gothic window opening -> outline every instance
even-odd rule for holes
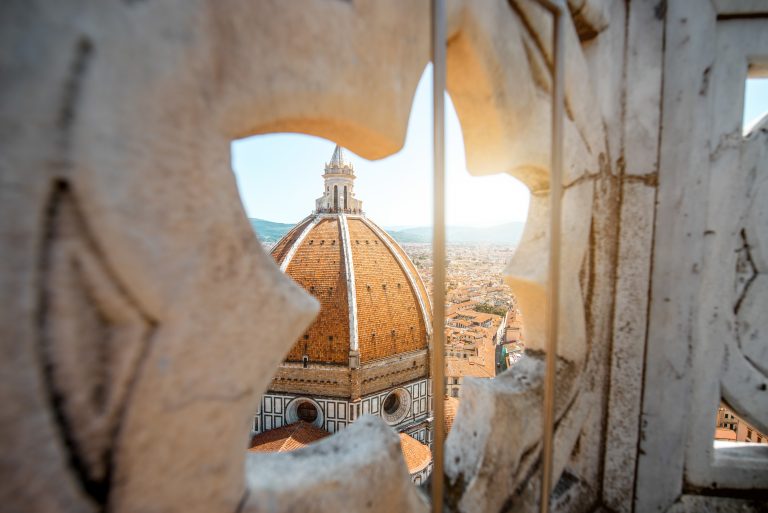
[[[431,316],[421,314],[431,310],[434,251],[431,222],[431,166],[413,172],[413,150],[396,165],[398,154],[378,162],[354,161],[355,173],[351,160],[343,158],[343,148],[337,144],[331,160],[327,160],[331,150],[319,156],[312,177],[286,180],[285,189],[255,188],[253,205],[279,199],[271,209],[260,213],[247,206],[248,191],[240,189],[249,217],[269,220],[278,215],[294,224],[253,224],[264,245],[283,272],[316,297],[322,308],[333,307],[335,312],[320,329],[308,326],[299,346],[292,349],[265,395],[293,394],[294,399],[286,398],[281,421],[286,426],[303,420],[332,433],[338,430],[333,412],[322,397],[324,390],[339,383],[316,377],[332,365],[364,368],[373,356],[411,351],[425,339],[435,343]],[[528,191],[524,185],[507,175],[472,177],[467,170],[458,116],[446,93],[447,134],[449,143],[446,147],[447,218],[441,221],[450,225],[474,225],[454,240],[449,229],[447,261],[474,272],[453,278],[446,303],[470,305],[477,303],[512,309],[515,303],[511,290],[498,279],[520,238],[528,207]],[[424,380],[420,397],[414,390],[411,377],[401,383],[395,375],[385,387],[349,400],[366,402],[367,413],[378,414],[398,431],[406,417],[411,430],[414,421],[430,423],[437,407],[432,397],[430,359],[407,361],[409,375]],[[428,119],[430,66],[416,94],[411,124]],[[344,315],[354,300],[357,304],[357,344],[368,348],[355,355],[350,349],[353,336],[352,320]],[[307,196],[311,210],[306,201],[295,208],[286,198],[300,198],[305,183],[316,183],[320,173],[325,183]],[[454,364],[468,369],[477,367],[477,361],[467,362],[467,351],[458,348],[447,351]],[[387,320],[375,330],[364,329],[363,312],[374,312]],[[275,414],[258,413],[263,432],[279,428]],[[490,237],[491,227],[510,220],[514,226],[499,237]],[[422,285],[399,271],[406,268],[425,279]],[[424,295],[422,303],[400,301],[407,294]],[[434,444],[434,430],[423,427],[422,439]],[[461,384],[446,389],[444,394],[459,397]],[[370,173],[371,168],[390,162],[386,173]],[[493,324],[485,321],[481,324],[465,326],[479,332]],[[495,327],[503,330],[504,315],[494,317]],[[305,136],[282,134],[266,137],[301,139]],[[480,263],[490,275],[474,276]],[[377,212],[387,212],[391,219],[378,221]],[[508,317],[519,330],[519,314]],[[306,275],[294,275],[299,268],[312,269]],[[338,275],[322,277],[330,269],[339,269]],[[364,212],[359,197],[364,198],[370,210]],[[247,166],[234,171],[240,180]],[[362,254],[371,255],[367,261],[355,261]],[[522,352],[522,340],[514,340],[515,347]],[[350,254],[353,265],[351,269],[344,268]],[[431,152],[431,145],[420,150],[425,156]],[[284,151],[283,155],[299,155],[301,151]],[[493,356],[485,357],[495,372]],[[303,169],[304,165],[292,163],[290,169]],[[512,210],[519,220],[506,218]],[[374,178],[387,176],[372,186]],[[381,225],[371,229],[373,219]],[[479,356],[476,348],[469,359]],[[410,126],[408,133],[419,132]],[[410,399],[410,392],[420,399]],[[488,338],[489,347],[496,341]],[[472,315],[484,314],[473,310]]]

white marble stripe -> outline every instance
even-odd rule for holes
[[[350,350],[355,351],[359,351],[358,342],[358,331],[357,314],[356,293],[354,267],[352,257],[351,244],[346,216],[343,214],[339,214],[339,221],[341,229],[345,265],[346,279],[348,295],[348,304],[350,315],[349,319],[350,327]]]
[[[432,326],[420,291],[416,283],[416,279],[421,279],[417,275],[415,278],[397,250],[390,241],[388,237],[384,235],[379,227],[365,217],[359,218],[382,240],[389,250],[395,257],[398,263],[408,279],[412,290],[417,298],[428,334],[432,334]]]
[[[300,245],[314,226],[316,225],[319,220],[319,216],[315,216],[312,220],[302,232],[301,234],[293,244],[283,260],[280,265],[280,271],[285,272],[290,262],[291,261]]]

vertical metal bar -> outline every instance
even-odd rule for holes
[[[550,241],[549,274],[547,293],[548,322],[547,327],[546,371],[544,385],[543,410],[543,440],[540,513],[549,512],[549,501],[552,489],[553,471],[556,366],[559,325],[559,295],[561,248],[562,161],[564,94],[564,46],[563,42],[564,10],[562,6],[554,3],[549,7],[553,15],[552,111],[551,132],[550,208]]]
[[[433,467],[431,483],[432,489],[432,512],[441,513],[443,509],[444,483],[444,448],[445,432],[444,415],[445,371],[444,366],[445,344],[445,269],[446,259],[445,236],[445,162],[444,101],[446,78],[446,17],[444,0],[431,0],[431,26],[433,86],[433,197],[434,204],[433,225],[433,301],[433,339],[432,348],[433,420]]]

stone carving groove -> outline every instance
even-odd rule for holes
[[[768,270],[765,265],[765,241],[768,237],[768,226],[765,222],[768,192],[768,153],[765,148],[768,143],[768,118],[764,118],[743,141],[740,153],[740,172],[735,174],[743,181],[742,188],[745,207],[742,212],[737,212],[737,222],[740,227],[735,238],[739,246],[733,252],[734,267],[733,312],[734,320],[732,344],[726,343],[727,362],[724,366],[723,393],[740,414],[763,432],[768,432],[768,343],[768,325],[765,314],[768,301]]]
[[[735,309],[737,320],[735,333],[740,347],[748,361],[759,370],[768,382],[768,345],[764,342],[768,336],[764,322],[765,306],[768,299],[768,249],[767,245],[768,241],[768,178],[764,174],[756,187],[747,216],[746,225],[742,232],[744,243],[746,264],[749,270],[749,280],[745,285]],[[760,242],[751,244],[752,240]]]
[[[48,209],[40,283],[39,352],[46,388],[72,465],[79,475],[84,489],[99,503],[107,502],[112,468],[113,449],[131,387],[154,329],[154,322],[139,308],[104,262],[77,206],[72,192],[66,182],[56,182]]]

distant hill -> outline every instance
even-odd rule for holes
[[[474,244],[481,243],[494,244],[517,245],[521,238],[525,223],[517,222],[512,222],[485,228],[458,226],[447,226],[446,231],[447,243],[465,243]],[[399,242],[417,242],[430,243],[432,238],[432,227],[416,227],[399,230],[388,230],[389,234]]]
[[[518,245],[525,223],[517,222],[511,222],[491,227],[483,228],[452,226],[447,226],[447,243],[453,243]],[[263,242],[276,242],[292,228],[295,224],[278,223],[265,220],[252,218],[250,222],[255,231]],[[398,243],[430,243],[432,236],[432,227],[414,227],[396,230],[389,228],[385,229]]]
[[[255,218],[251,218],[250,221],[251,225],[263,243],[264,242],[276,242],[286,234],[295,224],[279,223]]]

